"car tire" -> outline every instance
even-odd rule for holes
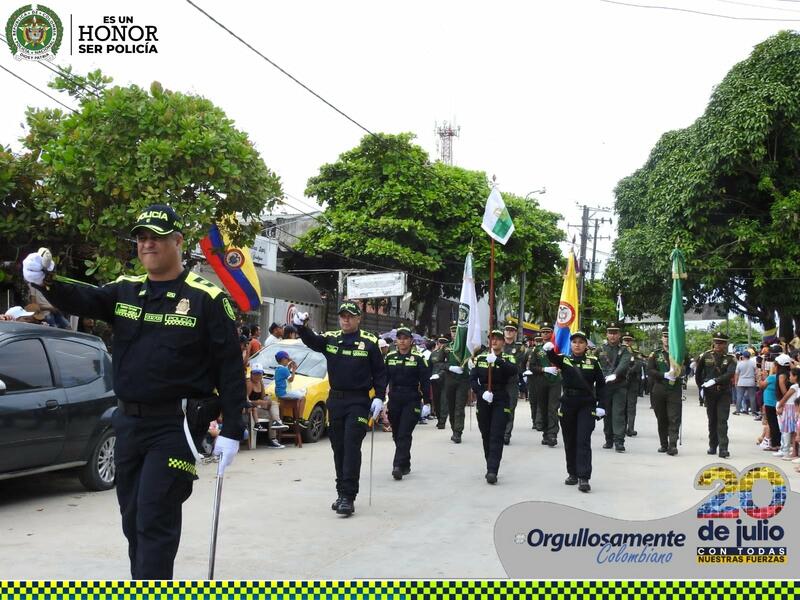
[[[326,412],[322,404],[317,404],[311,412],[307,421],[308,428],[304,430],[302,432],[303,443],[313,443],[318,441],[322,436],[325,430]]]
[[[81,470],[79,476],[81,483],[88,489],[94,491],[103,491],[111,489],[115,483],[115,470],[114,455],[116,436],[113,428],[107,428],[100,436],[91,452],[89,460]]]

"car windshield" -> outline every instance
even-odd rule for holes
[[[277,342],[261,350],[250,359],[250,364],[257,362],[262,364],[268,376],[273,376],[275,369],[278,365],[274,355],[281,350],[285,351],[297,365],[297,374],[321,379],[327,376],[327,365],[324,355],[314,351],[302,344]]]

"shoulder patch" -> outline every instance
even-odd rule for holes
[[[325,337],[337,337],[341,335],[341,330],[330,330],[332,331],[327,331],[322,334]]]
[[[186,278],[185,283],[191,287],[197,289],[202,290],[214,299],[220,294],[222,293],[222,289],[217,286],[216,285],[193,272],[189,272]]]
[[[377,336],[369,332],[362,330],[360,330],[360,336],[363,338],[373,342],[373,343],[377,343]]]
[[[230,319],[234,321],[236,317],[230,302],[227,296],[223,296],[222,302],[225,312]]]
[[[126,275],[119,276],[115,281],[115,283],[122,282],[142,283],[146,280],[147,276],[146,274],[144,275],[140,275],[136,276]]]

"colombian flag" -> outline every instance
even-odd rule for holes
[[[207,260],[241,311],[246,312],[257,310],[261,303],[261,291],[259,281],[249,251],[246,247],[237,248],[228,244],[228,238],[222,233],[217,225],[213,224],[210,229],[208,235],[200,241],[200,247]]]
[[[570,354],[570,335],[578,330],[578,297],[576,271],[574,254],[571,248],[569,253],[567,269],[565,274],[554,331],[554,343],[556,352],[563,354]]]

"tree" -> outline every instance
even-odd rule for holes
[[[32,152],[40,139],[47,138],[41,145],[42,180],[40,193],[49,200],[60,229],[74,232],[86,243],[79,254],[65,259],[76,268],[82,258],[86,273],[104,281],[136,265],[128,231],[140,211],[150,203],[169,203],[183,219],[186,255],[207,232],[211,222],[236,213],[242,218],[230,228],[234,243],[251,243],[260,226],[259,215],[282,195],[279,177],[267,168],[245,133],[237,130],[224,112],[204,98],[165,90],[158,81],[152,84],[149,92],[137,86],[106,87],[110,80],[97,71],[84,78],[59,75],[51,86],[80,98],[80,112],[52,121],[39,119],[41,111],[29,111],[31,131],[25,143]],[[55,132],[41,131],[55,121]]]
[[[781,334],[791,330],[792,315],[800,315],[800,300],[788,278],[800,278],[800,171],[798,167],[800,141],[800,33],[783,32],[756,46],[750,57],[733,68],[714,91],[705,113],[689,128],[664,134],[641,169],[619,182],[615,191],[619,230],[607,276],[612,288],[620,287],[628,300],[625,309],[635,314],[650,312],[666,314],[670,296],[670,249],[679,243],[687,258],[688,279],[684,287],[687,308],[709,302],[723,304],[726,309],[749,316],[771,328],[776,310],[781,315]]]
[[[309,230],[294,249],[309,254],[328,253],[363,268],[361,261],[408,272],[409,289],[421,307],[418,318],[422,329],[430,328],[435,301],[442,296],[459,297],[465,256],[471,244],[475,254],[476,279],[480,293],[488,284],[489,238],[479,227],[490,188],[485,173],[465,170],[438,162],[432,164],[423,148],[412,143],[413,134],[396,135],[381,134],[365,136],[357,147],[342,154],[336,162],[321,166],[319,174],[309,179],[306,194],[327,206],[324,214],[328,224]],[[535,277],[553,271],[559,256],[557,243],[564,235],[557,227],[558,216],[510,194],[503,194],[518,231],[505,248],[497,246],[497,278],[508,278],[524,267]]]

